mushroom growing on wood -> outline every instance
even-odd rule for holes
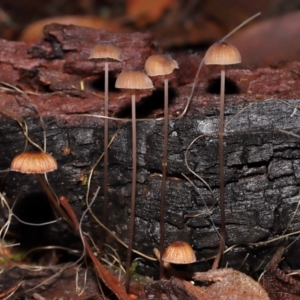
[[[204,58],[204,63],[207,65],[221,65],[221,79],[220,102],[220,108],[219,131],[219,155],[220,187],[220,200],[221,222],[221,237],[219,250],[215,260],[213,264],[212,269],[216,269],[217,268],[222,254],[225,246],[226,232],[225,223],[226,225],[225,216],[225,194],[224,171],[224,109],[225,87],[225,66],[227,65],[241,63],[241,57],[239,52],[237,48],[231,44],[225,41],[221,41],[212,45],[207,51]]]
[[[121,62],[121,50],[116,46],[109,42],[101,42],[94,47],[91,51],[89,59],[104,62],[105,70],[105,75],[104,92],[105,96],[104,109],[104,117],[105,115],[104,122],[104,174],[103,189],[104,197],[102,219],[103,224],[106,226],[107,214],[108,192],[108,117],[108,100],[109,82],[108,78],[109,66],[108,67],[109,62]]]
[[[60,205],[58,201],[53,194],[44,178],[41,174],[47,173],[53,171],[57,169],[57,163],[53,156],[47,153],[41,152],[30,152],[26,151],[19,154],[12,160],[10,169],[17,172],[31,174],[35,174],[36,177],[45,191],[50,200],[54,206],[69,224],[73,229],[73,223],[69,216],[63,209]]]
[[[175,241],[168,246],[162,256],[163,261],[175,264],[188,264],[193,263],[196,261],[196,257],[194,252],[190,245],[186,242],[182,241]]]
[[[10,169],[13,171],[24,173],[31,173],[38,174],[45,173],[53,171],[57,169],[57,163],[53,156],[47,153],[41,152],[23,152],[19,154],[12,160]]]
[[[131,107],[132,109],[132,181],[131,204],[131,212],[129,224],[129,235],[128,250],[126,264],[126,269],[125,286],[128,292],[129,287],[130,275],[130,271],[131,257],[133,245],[134,229],[135,210],[136,190],[137,154],[137,149],[136,142],[137,144],[136,129],[136,90],[146,89],[150,89],[154,88],[152,81],[142,69],[138,68],[136,69],[124,70],[118,77],[115,84],[116,88],[124,89],[128,89],[132,91]]]
[[[173,70],[179,68],[177,61],[172,59],[171,55],[165,55],[158,54],[150,56],[146,61],[145,64],[145,70],[148,76],[158,76],[162,78],[164,82],[164,141],[163,148],[162,171],[161,196],[161,201],[160,224],[160,251],[162,254],[164,247],[164,238],[165,232],[164,228],[165,208],[166,181],[167,171],[167,159],[168,137],[169,114],[168,111],[169,100],[168,89],[168,79],[167,75],[172,74]],[[160,258],[160,277],[164,276],[163,275],[163,263]]]
[[[194,252],[190,245],[186,242],[180,241],[175,241],[168,246],[162,255],[161,255],[159,250],[155,248],[153,249],[154,253],[158,260],[162,260],[163,262],[164,271],[165,271],[162,277],[168,276],[174,276],[180,278],[186,278],[191,277],[191,272],[187,269],[179,269],[174,266],[179,265],[184,265],[188,266],[196,261],[196,257]]]

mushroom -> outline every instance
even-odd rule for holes
[[[115,86],[117,88],[124,89],[128,89],[132,91],[132,99],[131,103],[132,113],[132,181],[131,204],[131,212],[129,224],[129,238],[126,265],[125,285],[127,292],[129,288],[131,256],[132,252],[134,231],[135,208],[136,192],[137,152],[136,139],[136,90],[146,89],[150,89],[154,88],[153,84],[151,80],[144,71],[143,69],[137,68],[135,69],[125,70],[121,72],[116,81]]]
[[[220,200],[221,222],[221,237],[219,250],[212,267],[213,270],[217,268],[222,254],[225,246],[226,233],[225,222],[225,195],[224,172],[224,109],[225,87],[225,66],[227,65],[241,63],[241,57],[239,52],[237,48],[231,44],[223,40],[212,45],[207,51],[204,58],[204,63],[207,65],[221,65],[221,79],[220,102],[220,108],[219,131],[219,159],[220,169],[219,167],[220,175]]]
[[[167,160],[168,138],[168,127],[169,123],[168,104],[169,100],[168,91],[168,79],[167,75],[172,74],[173,70],[179,68],[177,61],[172,59],[173,58],[169,55],[156,54],[149,57],[148,58],[145,63],[145,70],[148,76],[158,76],[162,78],[164,82],[164,137],[162,167],[162,172],[161,195],[161,202],[160,225],[160,251],[162,254],[164,247],[164,238],[165,232],[164,228],[165,208],[166,181],[167,173]],[[164,276],[163,275],[163,263],[160,258],[160,277]]]
[[[181,241],[175,241],[168,246],[164,252],[162,256],[162,260],[165,262],[176,264],[188,264],[193,263],[196,261],[196,257],[194,252],[192,248],[187,242]]]
[[[160,255],[160,251],[154,247],[154,253],[158,260],[163,261],[163,266],[167,272],[169,276],[174,276],[180,278],[191,278],[191,272],[184,267],[189,267],[189,264],[196,262],[196,257],[194,252],[190,245],[186,242],[182,241],[175,241],[168,246],[162,255]],[[183,267],[185,268],[180,267],[179,269],[176,265],[187,265]],[[164,277],[164,273],[163,275],[162,277]]]
[[[104,122],[104,176],[103,187],[104,199],[103,206],[102,223],[106,226],[107,213],[108,193],[108,117],[108,98],[109,84],[108,79],[109,65],[108,67],[109,62],[121,62],[121,50],[116,46],[109,42],[101,42],[94,47],[91,51],[89,59],[104,62],[105,70],[105,81],[104,92],[105,96],[104,109],[104,117],[105,115]]]
[[[53,194],[47,183],[44,178],[41,174],[46,173],[53,171],[57,169],[57,163],[53,156],[47,153],[41,152],[31,152],[27,151],[19,154],[12,160],[10,170],[22,173],[35,174],[36,177],[45,191],[48,197],[54,206],[69,224],[73,228],[74,226],[72,221],[66,212],[63,210],[58,201]]]

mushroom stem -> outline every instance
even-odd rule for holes
[[[226,225],[225,214],[225,199],[224,166],[224,110],[225,88],[225,65],[221,65],[221,79],[220,102],[220,106],[219,129],[219,160],[220,182],[219,186],[220,192],[220,196],[219,205],[220,209],[221,227],[221,233],[219,249],[216,257],[213,264],[212,269],[217,269],[223,252],[225,247],[226,232],[226,228],[225,223]]]
[[[125,286],[127,292],[129,291],[130,275],[130,271],[132,251],[133,246],[134,232],[135,211],[136,193],[136,187],[137,165],[137,144],[136,139],[137,141],[136,132],[136,96],[134,91],[132,97],[132,102],[131,107],[132,105],[132,182],[131,201],[131,205],[129,225],[129,237],[127,255],[126,265]]]
[[[161,201],[160,224],[160,253],[164,253],[164,247],[165,227],[165,202],[166,188],[167,166],[167,160],[168,138],[168,127],[169,123],[168,102],[168,78],[165,78],[164,81],[164,141],[163,148],[162,171],[161,194]],[[160,258],[160,278],[163,278],[164,274],[164,264],[161,257]]]
[[[104,172],[103,189],[104,197],[102,219],[103,224],[106,226],[107,220],[107,213],[108,193],[108,117],[108,66],[108,62],[105,62],[105,86],[104,90],[105,92],[104,113],[105,116],[104,121]],[[105,234],[104,230],[101,234]],[[104,241],[104,236],[102,240]]]
[[[60,205],[56,198],[54,196],[52,192],[48,186],[45,180],[41,175],[42,174],[35,173],[35,175],[37,179],[43,188],[47,195],[49,199],[61,215],[74,230],[74,224],[73,222],[69,216],[63,209]]]

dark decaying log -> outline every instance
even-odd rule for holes
[[[44,118],[47,140],[47,151],[55,156],[59,165],[58,170],[48,174],[49,181],[57,195],[66,195],[79,218],[86,206],[85,199],[87,187],[85,179],[103,151],[103,119],[99,118],[103,111],[103,64],[88,61],[89,51],[98,40],[110,40],[121,48],[123,55],[123,63],[110,63],[111,88],[122,69],[143,65],[146,58],[156,51],[150,34],[111,34],[103,31],[71,26],[52,25],[45,27],[45,38],[39,44],[0,41],[0,79],[25,91],[28,97],[2,87],[0,102],[0,169],[8,168],[13,157],[24,149],[25,137],[16,119],[26,121],[30,137],[39,144],[43,145],[43,134],[37,112]],[[292,63],[276,69],[266,68],[257,70],[233,69],[228,71],[227,90],[232,93],[226,96],[225,118],[227,123],[225,137],[227,245],[240,245],[228,253],[223,261],[231,267],[241,267],[251,270],[258,266],[268,253],[266,249],[247,245],[279,236],[284,232],[293,232],[300,229],[299,217],[297,213],[289,223],[299,201],[300,171],[300,137],[296,136],[299,132],[300,113],[293,109],[300,105],[299,90],[299,63]],[[218,126],[219,77],[217,68],[204,68],[187,114],[181,118],[176,118],[183,110],[192,88],[191,84],[201,57],[196,55],[175,54],[181,69],[171,77],[171,89],[168,168],[166,230],[166,245],[178,239],[189,241],[197,253],[198,259],[216,254],[219,240],[211,221],[219,228],[219,210],[216,202],[205,185],[189,171],[185,162],[185,152],[189,167],[206,181],[213,190],[214,196],[218,199],[218,151],[216,130]],[[138,122],[138,188],[136,210],[136,227],[134,248],[152,256],[152,248],[159,245],[159,228],[161,169],[163,122],[155,119],[163,115],[163,93],[160,87],[160,81],[155,80],[156,90],[144,92],[138,96],[138,118],[146,118]],[[131,186],[131,125],[129,121],[111,120],[109,129],[110,137],[117,133],[109,151],[109,228],[127,243],[128,225]],[[2,173],[1,190],[5,192],[11,204],[18,197],[14,212],[28,222],[42,222],[52,219],[37,183],[29,180],[30,176],[11,172],[6,175]],[[67,235],[67,231],[57,225],[46,227],[23,227],[14,220],[12,227],[30,243],[36,236],[36,244],[48,243],[58,243],[65,239],[70,247],[77,248],[80,242]],[[110,95],[110,116],[130,118],[130,93],[113,89]],[[84,228],[97,242],[101,229],[89,213],[83,221]],[[92,179],[89,201],[103,180],[103,169],[101,162],[95,169]],[[295,242],[286,258],[293,266],[299,268],[298,253],[299,243]],[[92,208],[95,215],[100,218],[103,196],[101,191]],[[116,246],[121,254],[126,251],[108,236],[107,242]],[[182,174],[188,176],[198,188],[197,192]],[[200,135],[198,139],[189,147],[190,143]],[[1,223],[6,218],[2,212]]]

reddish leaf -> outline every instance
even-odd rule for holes
[[[121,300],[129,300],[130,298],[127,294],[125,288],[108,270],[104,268],[100,262],[95,256],[87,241],[85,237],[83,237],[83,242],[85,246],[86,250],[90,257],[94,265],[96,271],[99,277],[110,290]],[[78,229],[79,227],[79,223],[74,212],[72,208],[65,197],[61,195],[60,200],[61,200],[61,204],[67,212],[69,214],[70,218],[74,223],[74,227]]]
[[[281,258],[285,249],[284,247],[280,247],[275,254],[272,259],[266,267],[264,274],[261,280],[261,282],[264,287],[268,292],[271,298],[271,299],[286,300],[295,300],[300,299],[300,281],[291,276],[288,276],[284,271],[279,269],[278,266],[281,260]]]
[[[148,23],[152,23],[160,19],[163,14],[164,14],[166,10],[176,5],[177,0],[150,0],[152,1],[146,0],[127,0],[127,18],[134,20],[137,26],[143,26]]]
[[[239,49],[242,57],[242,64],[270,65],[275,64],[281,61],[295,61],[300,59],[300,41],[299,37],[300,15],[300,11],[289,13],[289,14],[257,23],[250,27],[240,31],[228,40],[232,43]]]

